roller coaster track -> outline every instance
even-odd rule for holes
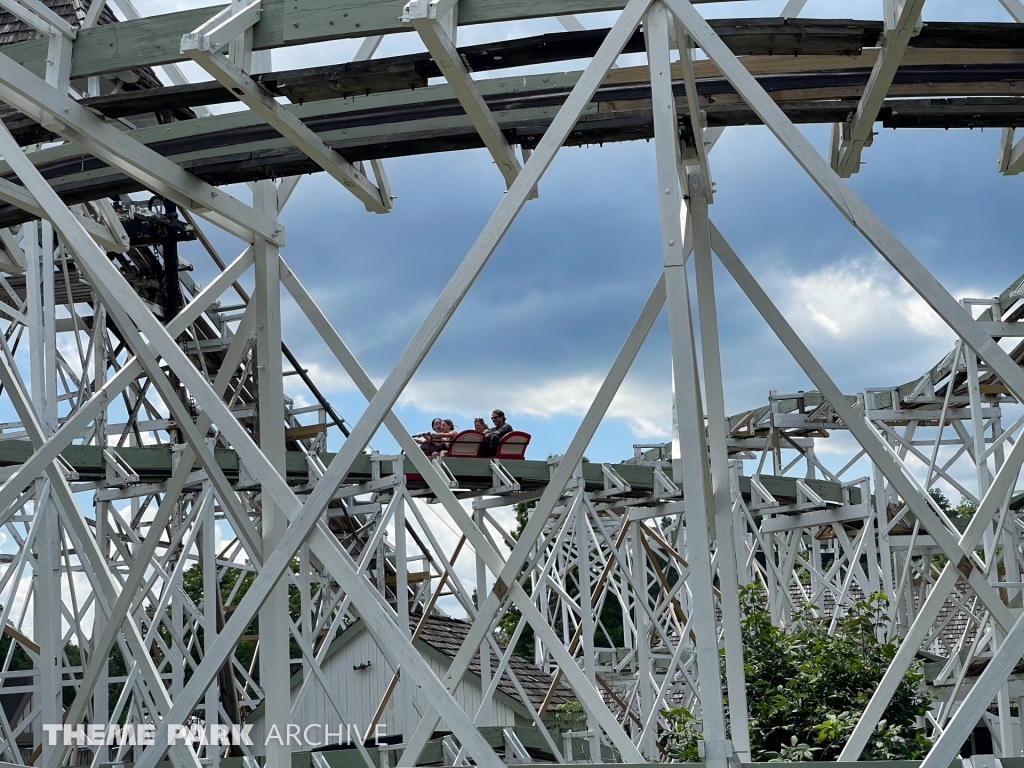
[[[289,109],[331,147],[355,161],[482,147],[482,141],[448,85],[427,85],[441,73],[426,53],[407,56],[261,75],[254,78],[275,95],[286,97],[296,105]],[[911,43],[878,116],[884,128],[1003,128],[1024,123],[1024,25],[997,23],[929,23]],[[877,58],[880,23],[865,21],[740,19],[714,21],[713,26],[794,123],[841,123],[851,117]],[[128,134],[210,183],[219,185],[316,172],[320,167],[255,116],[242,113],[188,120],[136,130]],[[581,73],[569,72],[479,80],[484,99],[509,143],[535,148]],[[566,140],[568,146],[652,138],[650,87],[644,67],[625,67],[609,73]],[[547,35],[459,49],[471,72],[558,62],[593,55],[607,30],[594,30]],[[68,204],[138,191],[142,186],[81,151],[60,147],[33,153],[33,162]],[[144,111],[188,116],[190,108],[234,101],[233,95],[218,83],[203,83],[83,99],[82,104],[110,118],[128,119]],[[710,62],[694,64],[701,109],[711,127],[757,124],[760,120]],[[4,120],[22,144],[55,138],[32,121],[12,114]],[[0,227],[25,221],[25,214],[9,205],[0,207]],[[677,66],[674,89],[681,116],[686,113],[685,89]],[[626,53],[644,49],[639,31],[627,42]],[[12,176],[0,163],[0,177]]]

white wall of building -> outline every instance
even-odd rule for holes
[[[334,693],[334,700],[341,711],[341,719],[320,683],[315,678],[307,684],[301,704],[291,721],[303,728],[314,723],[329,725],[332,733],[337,731],[340,722],[353,724],[353,737],[356,732],[356,725],[365,730],[372,718],[390,682],[393,670],[365,628],[324,662],[323,671]],[[386,735],[411,734],[427,705],[427,698],[411,680],[405,679],[400,682],[381,719]],[[510,706],[511,702],[502,694],[496,694],[489,715],[480,719],[482,724],[502,726],[524,725],[528,723]],[[482,696],[480,681],[476,676],[468,674],[455,692],[455,698],[464,711],[474,715],[479,708]],[[451,660],[436,651],[419,647],[435,675],[441,678],[447,671]],[[250,734],[255,754],[263,755],[266,736],[263,718],[258,716],[249,720],[254,726]],[[309,734],[322,739],[323,729],[313,729]],[[369,662],[369,666],[358,670],[353,668]],[[292,695],[298,694],[298,688],[293,688]],[[439,729],[444,731],[445,725],[441,722]]]

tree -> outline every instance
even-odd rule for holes
[[[498,622],[495,631],[496,636],[501,644],[507,646],[522,617],[521,611],[513,603]],[[521,657],[533,660],[534,654],[534,631],[528,623],[523,629],[513,651]],[[530,510],[536,506],[535,502],[515,504],[516,526],[509,532],[513,539],[518,541],[529,519]],[[531,585],[527,584],[523,587],[529,592]]]
[[[950,518],[970,519],[976,511],[976,504],[969,500],[965,496],[961,495],[959,503],[954,507],[947,496],[940,490],[936,488],[931,488],[929,493],[941,510]]]
[[[940,510],[948,516],[956,516],[950,501],[946,495],[939,488],[931,488],[928,492],[931,497],[936,503]]]
[[[624,640],[624,622],[620,602],[609,592],[600,610],[598,627],[595,633],[595,647],[622,647]],[[507,646],[522,616],[516,605],[511,605],[497,624],[495,632],[500,644]],[[515,654],[532,660],[534,656],[534,630],[528,623],[523,629],[514,649]],[[518,541],[530,517],[530,510],[536,506],[535,502],[515,504],[516,526],[509,533],[514,540]],[[567,592],[571,597],[579,594],[574,568],[567,580]],[[557,617],[553,629],[560,633],[561,627],[561,619]],[[530,584],[524,584],[524,590],[530,592]],[[582,463],[589,463],[589,459],[583,456]]]
[[[886,624],[887,597],[878,593],[849,607],[831,635],[826,624],[805,612],[786,630],[772,624],[760,585],[741,587],[742,634],[752,756],[753,761],[787,762],[836,759],[896,652],[897,643],[877,640]],[[863,753],[862,760],[921,760],[931,746],[923,727],[917,725],[930,706],[930,697],[922,688],[923,675],[916,663],[905,675]],[[696,761],[700,722],[685,708],[679,707],[663,712],[667,725],[660,741],[663,754],[676,761]]]
[[[954,510],[955,516],[964,519],[968,519],[972,517],[976,511],[977,505],[962,495],[960,501]]]
[[[244,597],[255,578],[255,574],[251,571],[234,568],[224,568],[220,576],[221,603],[226,602],[240,577],[242,582],[235,595],[234,600],[236,604]],[[244,635],[247,639],[241,640],[236,647],[235,656],[241,665],[248,669],[256,652],[257,642],[253,638],[259,634],[259,619],[257,615],[246,629]],[[204,596],[202,567],[198,563],[183,570],[183,589],[196,606],[202,605]],[[294,584],[289,584],[288,589],[289,614],[292,620],[298,623],[301,617],[301,592]],[[293,638],[290,642],[290,659],[300,659],[302,655],[298,644]],[[314,582],[310,584],[310,598],[318,593],[320,585]],[[298,573],[299,561],[294,559],[288,564],[293,573]],[[253,671],[253,679],[259,683],[259,668],[257,664]],[[196,632],[200,643],[204,642],[202,627]],[[198,647],[192,652],[197,664],[200,660]],[[243,679],[239,673],[237,677],[241,683]],[[190,670],[186,680],[192,675]]]

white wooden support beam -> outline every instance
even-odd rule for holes
[[[502,132],[450,37],[439,20],[450,3],[449,0],[411,0],[403,9],[403,22],[409,23],[416,29],[432,57],[438,65],[480,136],[506,182],[509,189],[521,170],[521,166],[512,149]]]
[[[31,193],[23,187],[5,179],[0,179],[0,200],[22,209],[37,218],[44,218],[45,214],[42,208]],[[90,235],[107,251],[122,253],[126,251],[130,244],[127,234],[122,238],[118,238],[113,235],[109,228],[84,215],[75,213],[75,217]]]
[[[870,142],[874,122],[891,86],[911,38],[918,33],[924,0],[903,0],[898,4],[894,3],[895,18],[889,19],[886,13],[885,28],[881,49],[850,125],[847,135],[843,137],[839,149],[836,171],[840,177],[848,178],[859,170],[861,153]]]
[[[231,5],[225,8],[204,24],[182,38],[181,53],[191,50],[209,53],[215,53],[230,43],[251,28],[260,20],[262,11],[262,0],[254,0],[236,12]]]
[[[459,7],[458,2],[449,2],[446,0],[440,0],[444,4],[440,9],[440,14],[437,19],[440,26],[450,41],[453,47],[458,46],[458,29]]]
[[[363,39],[352,61],[362,61],[370,59],[374,54],[383,40],[384,35],[375,35]]]
[[[131,20],[141,18],[141,15],[130,0],[113,0],[114,3],[126,18],[126,19]]]
[[[264,240],[254,243],[255,259],[255,288],[251,303],[256,313],[258,367],[256,373],[258,394],[260,448],[278,472],[284,475],[286,470],[285,418],[281,344],[281,301],[279,250]],[[264,690],[267,727],[287,728],[290,712],[290,684],[288,612],[288,585],[283,581],[277,585],[260,611],[260,683]],[[287,517],[273,498],[265,495],[262,501],[262,544],[264,553],[273,551],[287,527]],[[261,211],[275,218],[280,214],[276,184],[269,179],[256,182],[254,201]],[[290,766],[292,749],[290,743],[266,744],[268,766]]]
[[[686,498],[685,532],[690,572],[687,583],[690,592],[697,665],[698,696],[701,703],[705,766],[709,768],[725,768],[732,751],[725,724],[714,598],[709,524],[714,515],[705,426],[686,266],[687,254],[680,214],[687,210],[683,195],[693,198],[695,189],[680,190],[677,111],[672,88],[669,37],[673,21],[665,5],[655,1],[645,17],[644,26],[650,71],[657,175],[657,194],[668,311],[668,322],[672,362],[674,414],[673,444],[686,447],[673,453],[674,482],[684,487]],[[711,248],[705,207],[702,216],[691,217],[693,247]],[[677,31],[681,55],[689,59],[688,39],[684,29]],[[691,116],[697,105],[695,88],[690,102]],[[702,132],[697,134],[697,144],[703,143]]]
[[[68,95],[70,90],[70,76],[72,64],[74,37],[67,35],[56,29],[51,29],[48,42],[46,64],[44,77],[47,84],[55,88],[58,93]],[[40,123],[42,127],[56,132],[61,126],[60,121],[51,112],[44,112]]]
[[[785,19],[797,17],[806,5],[807,0],[789,0],[780,14],[780,17]]]
[[[718,542],[716,560],[719,583],[728,698],[730,705],[730,735],[735,753],[741,762],[750,762],[750,741],[738,589],[737,551],[741,550],[743,537],[736,534],[727,446],[727,420],[725,407],[712,256],[708,234],[708,207],[705,197],[699,195],[699,179],[691,181],[688,177],[699,172],[691,168],[680,182],[691,191],[689,211],[691,237],[694,248],[693,256],[700,331],[708,441],[711,460],[711,487],[714,510],[714,528]]]
[[[257,54],[253,53],[254,26],[258,19],[250,24],[253,4],[246,0],[231,0],[230,9],[235,16],[247,16],[251,17],[240,22],[244,28],[240,34],[229,42],[228,49],[228,60],[232,66],[244,72],[253,74],[272,70],[272,50],[261,51]]]
[[[1017,23],[1024,23],[1024,4],[1019,0],[1000,0],[1001,3],[1006,10],[1013,18]]]
[[[700,188],[708,204],[713,203],[713,187],[708,158],[708,148],[705,142],[703,121],[693,66],[691,42],[689,37],[678,22],[674,23],[676,43],[684,78],[684,83],[688,110],[698,163],[703,179]]]
[[[370,165],[381,199],[390,211],[393,207],[395,197],[393,194],[383,161],[378,159],[369,160]]]
[[[391,192],[391,188],[383,161],[376,159],[369,161],[381,198],[390,210],[393,206],[394,197]],[[373,56],[383,39],[384,35],[375,35],[364,39],[352,60],[355,61],[363,61],[368,60]]]
[[[92,27],[97,24],[107,4],[107,0],[93,0],[82,24],[80,28],[87,29]]]
[[[0,245],[3,249],[3,258],[0,258],[0,271],[18,274],[23,274],[27,268],[27,263],[24,251],[18,243],[15,237],[9,228],[2,228],[0,231]]]
[[[576,32],[585,31],[585,26],[580,22],[576,16],[572,15],[561,15],[556,17],[557,20],[567,32]]]
[[[191,34],[182,38],[182,51],[233,93],[244,104],[357,197],[370,212],[385,213],[391,209],[390,196],[386,200],[379,189],[355,166],[325,144],[322,139],[279,103],[266,88],[232,65],[222,56],[190,47],[196,41]]]
[[[198,214],[246,242],[252,243],[254,232],[278,245],[284,245],[284,228],[279,223],[269,219],[225,192],[203,181],[163,156],[128,136],[6,56],[0,53],[0,98],[34,120],[42,122],[44,111],[59,116],[58,134],[139,182],[156,194],[166,197],[180,206]]]
[[[1004,175],[1016,175],[1024,171],[1024,138],[1014,143],[1016,129],[1012,127],[1005,127],[1002,132],[998,160],[998,170]]]
[[[114,209],[112,204],[109,199],[104,198],[95,202],[94,204],[99,214],[109,230],[115,241],[122,243],[126,249],[130,245],[130,238],[121,221]],[[119,249],[110,249],[119,252]]]

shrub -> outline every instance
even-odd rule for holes
[[[742,635],[752,757],[753,761],[789,762],[836,759],[898,648],[895,641],[884,643],[879,640],[886,623],[887,597],[878,593],[847,608],[831,635],[826,624],[805,611],[785,630],[772,624],[760,585],[741,586]],[[931,746],[919,719],[929,710],[931,698],[922,688],[923,675],[916,663],[905,675],[863,753],[862,760],[921,760]],[[700,737],[700,722],[683,707],[663,711],[665,727],[659,742],[666,759],[688,762],[697,760],[696,740]]]

